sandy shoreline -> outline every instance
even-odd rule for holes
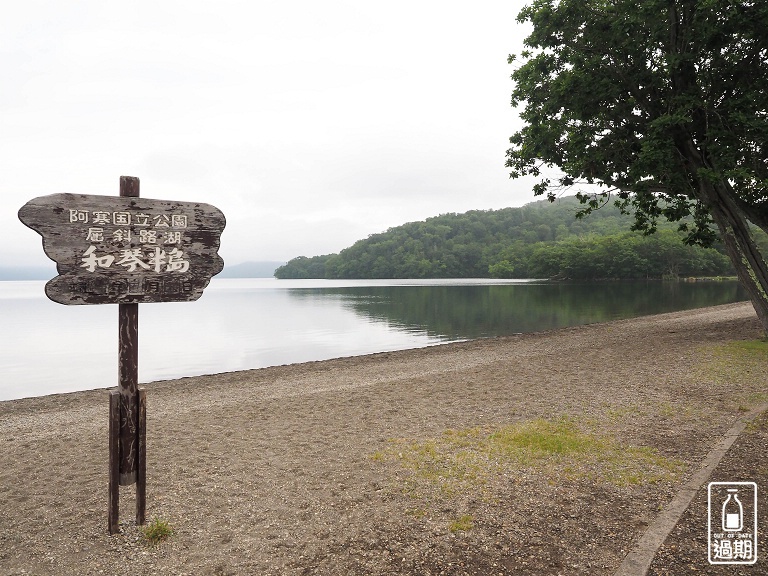
[[[628,445],[654,448],[660,457],[677,458],[688,471],[708,452],[711,442],[766,390],[764,373],[740,382],[726,382],[703,367],[717,364],[717,347],[732,341],[761,337],[752,306],[742,303],[553,331],[148,384],[148,517],[168,519],[177,534],[157,548],[145,545],[133,523],[133,486],[121,490],[122,534],[111,537],[106,534],[107,393],[101,390],[0,402],[0,574],[486,574],[612,574],[648,522],[671,497],[686,475],[660,482],[623,487],[594,477],[566,478],[551,469],[509,470],[489,481],[489,497],[474,493],[400,489],[409,476],[396,461],[378,461],[370,456],[400,438],[416,441],[440,437],[447,429],[492,428],[537,419],[575,418],[585,430],[598,431]],[[450,521],[461,515],[473,517],[472,529],[451,532]],[[589,514],[600,514],[600,535],[589,534]]]

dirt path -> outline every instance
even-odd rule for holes
[[[743,412],[766,400],[766,359],[727,343],[761,336],[754,312],[746,303],[535,334],[148,384],[148,517],[170,521],[176,535],[157,546],[148,546],[132,523],[133,487],[121,489],[122,534],[110,537],[106,533],[107,396],[104,390],[0,403],[0,574],[502,574],[613,574],[644,530],[722,435]]]

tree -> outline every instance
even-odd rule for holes
[[[553,200],[561,188],[580,185],[581,216],[614,199],[622,210],[635,215],[633,229],[652,233],[660,218],[678,222],[691,215],[693,222],[680,224],[686,243],[708,246],[719,236],[753,304],[764,329],[768,332],[768,266],[750,232],[749,221],[768,233],[768,2],[760,0],[535,0],[518,14],[518,21],[532,24],[520,64],[513,73],[512,105],[520,107],[524,127],[511,137],[506,161],[512,176],[533,175],[541,178],[533,192]],[[562,170],[561,177],[546,177],[549,168]],[[517,64],[519,59],[511,54],[509,62]]]

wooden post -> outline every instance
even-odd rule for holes
[[[118,388],[120,396],[120,486],[126,486],[135,483],[138,448],[138,399],[137,395],[138,379],[138,304],[119,304],[119,384]]]
[[[119,532],[119,471],[120,467],[119,456],[120,418],[120,393],[116,390],[111,390],[109,398],[110,402],[109,417],[109,480],[108,529],[110,534],[115,534]]]
[[[138,456],[137,477],[136,500],[136,524],[141,525],[145,524],[146,501],[146,400],[147,396],[145,387],[138,387]]]
[[[136,480],[138,445],[138,304],[119,304],[119,350],[118,354],[119,382],[118,389],[121,397],[120,426],[120,485],[132,485]],[[139,179],[134,177],[120,176],[120,197],[139,197]]]
[[[118,474],[118,484],[124,486],[136,483],[136,523],[140,525],[145,524],[146,496],[146,390],[138,387],[138,303],[119,303],[118,308],[118,390],[110,396],[111,406],[116,402],[119,408],[119,438],[117,448],[114,452],[112,436],[110,436],[110,504],[109,511],[110,533],[115,533],[119,528],[118,502],[119,498],[119,488],[113,486],[113,475]],[[139,197],[139,178],[122,176],[120,180],[120,197]],[[110,418],[111,427],[114,418],[111,413]],[[113,461],[119,463],[115,467]]]

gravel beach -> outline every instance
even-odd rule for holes
[[[168,521],[174,534],[160,543],[149,543],[134,522],[134,487],[121,487],[121,533],[107,534],[107,390],[101,390],[0,402],[0,575],[167,574],[179,575],[436,574],[614,574],[623,559],[719,439],[743,415],[768,400],[768,359],[738,344],[762,336],[752,305],[742,303],[545,332],[148,384],[147,518]],[[690,566],[706,569],[706,517],[699,499],[654,562],[655,574],[688,573]],[[750,429],[753,446],[731,474],[766,475],[765,465],[750,468],[766,454],[764,436],[759,425]],[[747,573],[768,573],[764,558]],[[531,437],[560,441],[553,447]]]

